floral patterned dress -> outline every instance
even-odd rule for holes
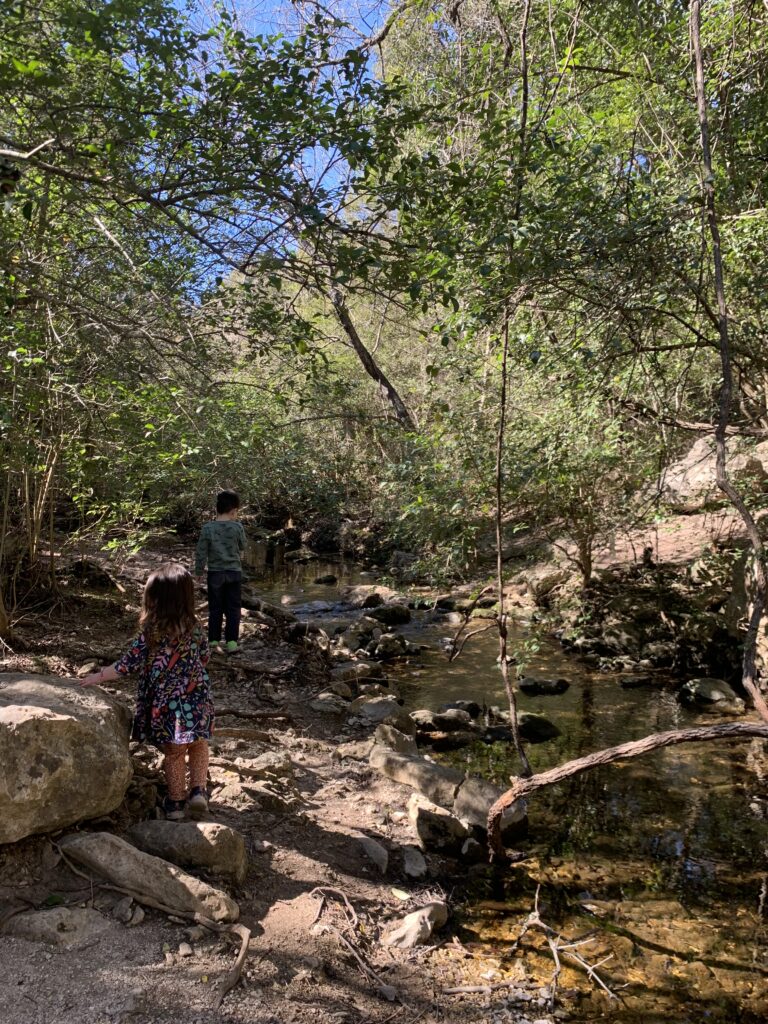
[[[206,667],[210,654],[208,643],[198,628],[192,634],[178,639],[164,638],[150,647],[143,632],[132,642],[127,652],[113,666],[120,675],[139,674],[136,708],[132,734],[133,739],[160,747],[166,744],[187,744],[211,737],[214,723],[214,710]]]

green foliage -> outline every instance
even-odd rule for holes
[[[533,4],[523,26],[523,6],[484,0],[453,4],[424,0],[408,6],[386,36],[377,75],[368,49],[351,47],[343,20],[317,12],[285,36],[252,35],[222,6],[198,26],[197,12],[163,0],[43,0],[34,6],[11,0],[0,19],[0,149],[0,303],[3,307],[0,439],[5,477],[0,568],[4,581],[34,578],[50,531],[172,518],[188,523],[219,485],[237,485],[256,514],[287,517],[371,515],[383,525],[390,543],[422,555],[421,568],[434,576],[468,576],[491,543],[503,325],[510,329],[507,427],[502,456],[502,514],[509,530],[548,526],[572,546],[586,580],[594,540],[637,512],[632,496],[682,443],[676,420],[712,420],[719,372],[710,254],[703,239],[697,119],[690,78],[686,8],[676,3]],[[708,85],[740,421],[768,424],[768,348],[761,300],[766,291],[766,119],[768,15],[753,4],[705,4]],[[340,295],[358,337],[338,317]],[[8,632],[8,611],[0,606],[0,632]]]

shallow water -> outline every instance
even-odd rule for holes
[[[533,795],[529,805],[530,836],[521,846],[529,857],[518,866],[496,873],[479,868],[469,873],[460,935],[499,956],[500,979],[515,963],[504,956],[530,909],[539,885],[546,923],[572,937],[595,931],[590,960],[613,954],[602,975],[622,998],[610,1001],[579,973],[565,969],[560,982],[581,992],[580,1000],[568,1006],[572,1020],[661,1021],[765,1021],[768,1017],[768,786],[765,745],[756,740],[744,743],[685,745],[598,769]],[[681,708],[670,685],[652,689],[622,689],[619,676],[592,672],[553,641],[546,641],[527,667],[526,674],[569,679],[570,688],[559,696],[519,696],[519,709],[544,714],[562,731],[558,739],[526,748],[535,772],[605,747],[667,729],[714,723],[718,718]],[[430,645],[420,657],[387,668],[411,709],[462,699],[507,706],[498,664],[498,640],[492,631],[472,639],[459,660],[449,664],[441,643],[456,630],[434,612],[418,612],[403,632],[412,641]],[[312,584],[313,578],[332,571],[346,582],[372,582],[354,568],[316,562],[291,568],[291,576],[261,582],[266,599],[285,603],[329,629],[356,616],[338,609],[339,588]],[[440,757],[504,785],[517,766],[508,744],[478,744]],[[526,953],[525,966],[539,980],[548,980],[553,965],[535,938]],[[527,636],[520,623],[509,638],[511,650]]]

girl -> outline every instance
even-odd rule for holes
[[[141,631],[128,650],[115,664],[88,675],[81,683],[86,686],[112,681],[129,674],[139,673],[136,710],[132,738],[158,747],[164,754],[164,771],[168,787],[163,810],[169,820],[182,820],[186,806],[192,817],[201,818],[207,811],[206,783],[209,757],[208,742],[213,729],[214,713],[206,667],[209,657],[209,646],[195,615],[193,578],[181,564],[167,563],[150,575],[144,590],[139,625]],[[190,789],[186,784],[186,756],[189,763]]]

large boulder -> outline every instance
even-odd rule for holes
[[[122,802],[132,776],[128,747],[131,713],[99,688],[82,688],[75,680],[19,673],[4,673],[0,675],[0,843],[12,843],[31,834],[51,831],[113,812]]]
[[[140,850],[182,866],[202,869],[216,875],[230,876],[239,883],[245,878],[248,861],[244,838],[240,833],[222,824],[211,822],[175,822],[159,820],[151,820],[136,825],[128,831],[128,839]]]
[[[67,857],[119,887],[126,889],[139,901],[145,897],[178,914],[199,914],[214,921],[225,922],[236,921],[239,915],[238,904],[225,893],[184,872],[178,867],[159,858],[143,852],[124,840],[109,833],[91,833],[67,836],[60,845]]]

